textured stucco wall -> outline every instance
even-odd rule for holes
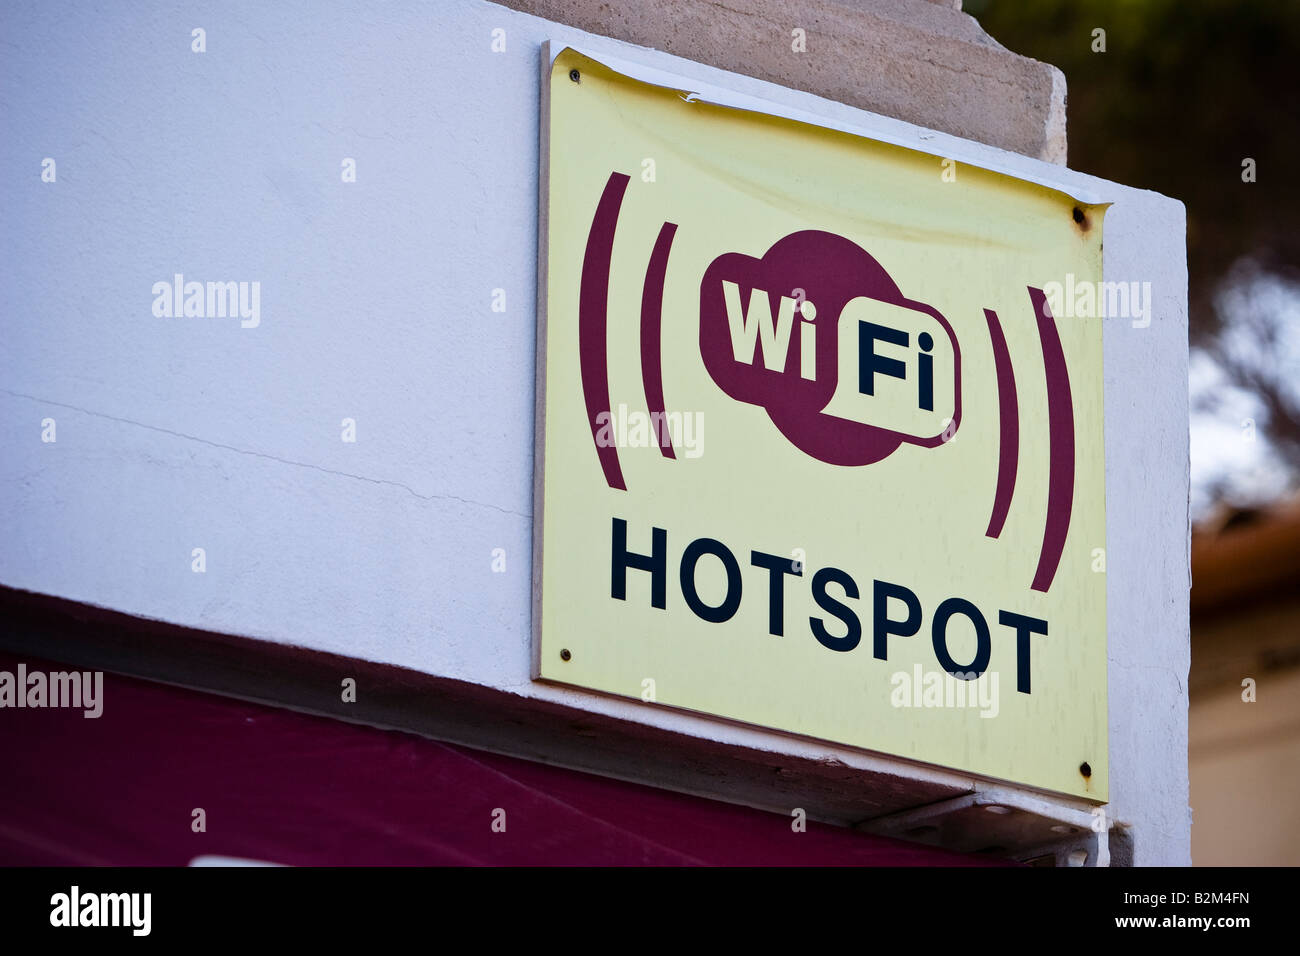
[[[707,79],[975,163],[984,160],[1102,193],[1116,203],[1106,219],[1106,275],[1152,281],[1157,304],[1150,328],[1106,327],[1106,384],[1113,815],[1134,826],[1136,863],[1186,863],[1187,486],[1186,291],[1182,204],[785,89],[598,37],[486,3],[347,5],[237,3],[182,12],[163,5],[3,4],[0,31],[9,43],[0,64],[0,252],[7,267],[0,289],[0,583],[183,624],[387,662],[715,740],[970,786],[968,776],[530,682],[529,636],[539,45],[550,38]],[[151,314],[152,286],[181,272],[189,279],[261,282],[260,325],[243,329],[237,319],[160,319]],[[357,442],[340,442],[341,419],[356,419]],[[192,28],[206,29],[207,53],[191,53]],[[57,160],[57,182],[41,182],[42,158]],[[41,442],[42,419],[57,420],[57,443]],[[357,182],[340,182],[343,158],[356,159]],[[206,549],[207,573],[191,572],[193,548]],[[492,549],[505,548],[507,573],[491,572]],[[491,311],[493,289],[506,290],[506,312]],[[506,52],[489,48],[496,28],[506,30]]]

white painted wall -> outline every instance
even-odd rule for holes
[[[1112,321],[1105,331],[1112,815],[1134,826],[1136,863],[1189,863],[1185,681],[1188,665],[1186,282],[1181,203],[557,25],[479,1],[382,4],[233,3],[179,12],[167,4],[7,3],[0,7],[0,262],[0,583],[159,619],[397,664],[718,740],[962,784],[968,776],[530,682],[529,624],[539,47],[547,38],[685,74],[969,162],[994,164],[1115,199],[1105,224],[1106,277],[1152,281],[1158,305],[1149,329]],[[261,325],[242,329],[237,319],[155,318],[152,285],[180,272],[189,279],[261,282]],[[340,442],[342,418],[357,419],[357,443]],[[207,573],[191,573],[191,549],[206,548]],[[40,442],[42,418],[57,420],[57,443]],[[507,574],[491,573],[491,550],[506,549]],[[42,158],[57,160],[57,183],[40,181]],[[340,182],[343,158],[356,158],[357,183]],[[192,28],[206,29],[207,53],[191,53]],[[507,52],[490,52],[492,29],[506,30]],[[494,288],[506,289],[507,312],[490,311]]]

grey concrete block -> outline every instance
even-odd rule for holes
[[[505,6],[591,32],[661,50],[700,62],[815,94],[891,117],[1058,164],[1066,163],[1065,78],[1058,68],[1008,51],[982,30],[973,18],[959,11],[960,0],[670,0],[649,5],[633,0],[497,0]],[[803,30],[804,51],[796,52],[795,30]]]

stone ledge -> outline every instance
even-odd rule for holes
[[[1062,165],[1066,162],[1065,78],[1058,68],[1005,50],[952,0],[674,0],[651,4],[630,0],[494,0],[504,6],[559,23],[800,90],[914,124]],[[792,52],[792,30],[805,30],[806,52]]]

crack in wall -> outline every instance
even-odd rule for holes
[[[422,500],[451,500],[474,506],[491,509],[501,513],[524,518],[532,518],[531,513],[519,512],[486,502],[450,494],[422,494],[405,483],[389,479],[375,478],[275,456],[267,453],[241,448],[158,426],[89,409],[83,407],[28,394],[0,388],[0,392],[15,397],[71,410],[94,417],[141,428],[243,455],[256,457],[296,467],[304,468],[330,475],[399,488]]]

